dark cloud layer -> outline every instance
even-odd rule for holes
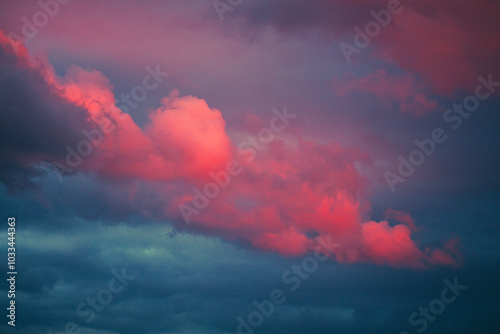
[[[0,48],[0,101],[2,101],[0,116],[0,154],[2,158],[0,170],[0,180],[12,190],[33,190],[36,185],[35,179],[43,174],[41,170],[31,166],[46,160],[64,158],[66,153],[64,143],[68,145],[74,145],[83,138],[80,131],[84,128],[85,120],[87,114],[85,110],[69,104],[53,92],[40,72],[44,68],[34,69],[30,67],[12,53],[8,46],[4,43],[4,48]]]

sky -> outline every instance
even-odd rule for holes
[[[9,223],[15,221],[15,278],[0,285],[4,312],[1,333],[81,334],[308,333],[493,333],[499,330],[500,219],[500,114],[500,2],[495,0],[312,0],[187,0],[105,1],[57,0],[22,1],[4,0],[0,5],[0,210],[5,242],[1,249],[8,280]],[[6,310],[15,300],[15,310]]]

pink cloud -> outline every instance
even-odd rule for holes
[[[178,205],[193,200],[193,187],[202,187],[209,178],[209,172],[221,172],[232,158],[242,167],[242,172],[231,180],[228,187],[221,190],[220,195],[212,199],[207,207],[191,218],[194,227],[223,237],[230,240],[245,239],[258,248],[287,255],[299,255],[315,249],[315,238],[331,237],[339,246],[333,250],[333,255],[338,262],[367,262],[398,267],[426,268],[431,265],[445,265],[458,266],[456,246],[448,245],[446,249],[429,249],[423,252],[411,238],[411,229],[405,225],[389,226],[387,221],[375,222],[370,220],[370,202],[366,199],[369,183],[358,166],[372,164],[366,154],[353,147],[345,147],[335,143],[320,143],[277,133],[274,139],[250,159],[247,150],[238,150],[238,145],[231,142],[225,132],[225,122],[220,111],[211,107],[202,99],[191,96],[180,97],[176,91],[162,101],[162,106],[150,113],[150,122],[143,129],[117,107],[109,80],[101,72],[72,67],[63,78],[57,76],[47,63],[42,72],[48,85],[69,104],[83,107],[88,113],[87,126],[93,129],[103,122],[108,122],[109,132],[95,148],[94,152],[83,160],[79,170],[115,178],[149,182],[169,196],[165,200],[164,219],[182,220]],[[402,223],[413,225],[407,215],[390,211]],[[133,190],[129,196],[133,202],[135,195]],[[255,125],[260,122],[252,116]]]
[[[477,76],[499,71],[498,57],[500,56],[500,38],[496,32],[500,30],[500,22],[497,18],[500,14],[500,3],[492,1],[479,0],[477,1],[420,1],[406,6],[404,12],[393,17],[394,21],[377,39],[376,43],[381,47],[377,49],[377,54],[388,60],[396,62],[400,67],[411,72],[420,74],[425,78],[428,85],[433,88],[436,93],[449,95],[458,89],[472,89]]]
[[[246,239],[256,247],[289,255],[301,254],[314,249],[316,243],[312,237],[307,236],[311,231],[319,238],[331,237],[339,246],[333,250],[333,255],[338,262],[368,262],[399,267],[427,268],[432,265],[459,265],[452,255],[448,258],[430,258],[411,238],[413,223],[410,215],[399,211],[388,211],[403,224],[390,227],[386,221],[376,222],[368,220],[370,204],[365,198],[366,180],[356,167],[357,163],[369,163],[366,157],[355,149],[342,147],[335,144],[320,144],[313,141],[296,140],[294,144],[288,139],[277,139],[258,155],[254,161],[246,162],[244,157],[240,157],[244,169],[218,197],[211,201],[207,208],[190,217],[194,225],[215,230],[230,239]],[[192,198],[184,197],[175,203],[190,203]],[[246,207],[237,203],[249,203]],[[177,219],[182,219],[178,212]],[[173,214],[176,208],[172,207]]]
[[[375,222],[369,222],[363,225],[363,230],[362,232],[364,244],[366,251],[365,255],[374,262],[380,264],[388,264],[394,266],[408,266],[418,268],[424,268],[428,260],[423,252],[418,249],[415,243],[410,237],[411,231],[407,226],[401,225],[390,227],[387,222],[383,221],[379,223]],[[434,264],[449,264],[448,261],[441,263],[438,261]]]
[[[208,107],[205,101],[191,96],[179,97],[177,92],[173,92],[168,98],[164,98],[161,107],[150,114],[150,122],[144,130],[137,126],[131,117],[115,106],[116,101],[112,91],[113,87],[103,74],[95,70],[87,71],[75,66],[69,69],[64,78],[57,78],[50,66],[46,72],[46,80],[70,103],[84,108],[89,111],[88,131],[95,132],[100,124],[108,124],[109,133],[96,135],[96,139],[102,135],[102,142],[96,146],[96,152],[84,159],[81,168],[115,177],[128,177],[154,181],[171,180],[175,178],[206,179],[209,171],[223,167],[231,155],[230,141],[225,132],[225,123],[219,111]]]
[[[403,113],[410,113],[417,116],[421,116],[437,109],[438,105],[436,101],[428,99],[421,86],[416,79],[410,76],[405,76],[397,74],[391,75],[385,70],[378,70],[366,76],[358,78],[347,77],[341,78],[336,77],[333,84],[334,90],[341,97],[354,94],[365,93],[371,94],[388,108],[393,108],[392,104],[397,103],[397,110]]]
[[[209,108],[205,101],[191,96],[179,97],[177,91],[168,98],[164,98],[162,102],[163,106],[150,115],[151,122],[147,129],[147,133],[158,150],[171,161],[175,159],[187,175],[207,175],[209,171],[222,169],[228,161],[231,155],[231,143],[225,132],[225,122],[218,110]]]
[[[408,226],[412,231],[416,231],[416,226],[415,228],[414,220],[411,216],[409,212],[395,210],[390,208],[388,208],[385,213],[385,219],[392,219],[404,224]]]

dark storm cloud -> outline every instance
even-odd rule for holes
[[[86,111],[71,105],[64,101],[53,92],[53,88],[49,87],[39,70],[21,66],[18,58],[0,48],[0,155],[2,159],[0,166],[0,181],[9,186],[9,190],[32,190],[36,185],[35,178],[41,176],[42,172],[31,165],[45,160],[64,158],[66,145],[73,145],[82,139],[81,131],[85,123]]]
[[[224,18],[231,20],[232,16],[246,18],[251,25],[272,25],[283,31],[295,31],[304,29],[319,28],[323,29],[344,28],[349,27],[369,17],[368,12],[375,7],[384,5],[382,1],[352,1],[347,4],[341,1],[320,0],[312,2],[308,2],[301,0],[285,1],[287,0],[269,1],[259,0],[261,1],[245,1],[232,12],[227,12]]]
[[[22,230],[23,240],[19,240],[20,268],[24,276],[18,281],[19,299],[23,306],[19,311],[18,333],[60,333],[68,321],[75,321],[87,333],[170,333],[186,332],[223,333],[236,333],[237,317],[247,317],[255,308],[253,302],[268,299],[270,291],[277,288],[286,292],[286,302],[276,307],[275,312],[254,332],[267,334],[296,333],[383,333],[407,330],[413,333],[415,329],[408,324],[408,316],[438,297],[446,279],[451,280],[455,277],[469,288],[454,302],[446,306],[445,312],[429,325],[428,333],[470,333],[480,324],[491,331],[495,328],[496,296],[499,290],[496,281],[499,271],[492,260],[480,260],[465,270],[444,269],[428,272],[419,272],[366,265],[341,265],[331,261],[322,263],[293,293],[281,279],[283,272],[292,266],[302,262],[303,257],[285,258],[256,251],[241,249],[218,239],[179,233],[174,237],[170,237],[171,226],[143,220],[141,229],[130,227],[136,223],[131,219],[125,224],[113,227],[82,221],[88,227],[80,227],[78,232],[61,230],[48,233],[33,226]],[[88,324],[76,312],[77,306],[106,287],[112,275],[111,268],[126,268],[126,273],[136,277],[123,292],[114,296],[113,301]]]

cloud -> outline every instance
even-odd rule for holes
[[[396,66],[412,75],[421,76],[434,94],[450,95],[460,90],[473,89],[477,75],[500,71],[497,59],[500,57],[500,37],[496,33],[500,28],[498,17],[500,13],[500,2],[485,0],[456,2],[452,0],[423,0],[416,2],[401,1],[403,12],[392,16],[392,21],[370,44],[371,53],[367,53],[366,59],[379,68],[381,60]],[[342,41],[352,41],[353,29],[357,26],[363,29],[367,23],[373,19],[369,12],[387,9],[387,1],[358,0],[346,2],[339,0],[310,2],[278,0],[273,2],[257,1],[239,7],[233,12],[227,15],[227,20],[242,20],[247,23],[246,29],[259,29],[264,26],[272,26],[286,36],[300,36],[303,32],[313,29],[323,32],[327,40],[332,40],[341,62],[343,57],[338,46]]]
[[[261,328],[263,333],[302,333],[311,328],[321,333],[341,328],[347,333],[366,331],[388,318],[395,320],[379,330],[381,334],[387,328],[395,332],[408,326],[408,316],[422,305],[427,305],[441,289],[443,277],[455,277],[458,272],[447,269],[421,272],[393,270],[365,265],[346,266],[330,261],[324,262],[293,294],[288,291],[290,286],[282,283],[281,274],[293,265],[301,264],[302,259],[272,256],[226,243],[218,239],[184,233],[169,236],[172,226],[140,218],[115,226],[107,226],[95,221],[82,221],[77,230],[61,229],[45,231],[40,227],[50,222],[34,217],[23,222],[29,225],[23,231],[25,241],[18,245],[25,257],[18,267],[24,274],[19,279],[17,301],[24,305],[17,313],[26,320],[15,330],[21,333],[62,333],[67,321],[75,321],[84,331],[100,333],[104,331],[123,333],[136,333],[145,327],[160,332],[172,333],[202,328],[205,333],[234,332],[238,323],[235,318],[249,314],[254,300],[263,301],[273,289],[281,289],[286,292],[287,301],[275,309],[273,317],[268,318]],[[475,305],[472,314],[470,308],[459,307],[441,320],[442,326],[447,328],[463,317],[486,321],[485,325],[496,329],[495,316],[495,279],[498,275],[498,269],[493,259],[484,265],[473,264],[471,270],[459,272],[459,281],[475,287],[480,298],[468,300],[467,305]],[[85,318],[76,313],[77,306],[108,286],[112,268],[126,268],[127,273],[137,277],[97,315],[95,320],[87,324]],[[462,333],[473,330],[474,324],[467,322]],[[51,305],[51,312],[44,312],[44,305]],[[129,319],[123,323],[115,319]],[[152,321],[160,318],[166,321]]]
[[[477,76],[482,75],[500,70],[496,60],[500,55],[500,38],[494,32],[500,28],[497,18],[500,13],[500,3],[492,1],[481,0],[473,2],[465,2],[458,5],[451,1],[425,1],[415,5],[415,9],[409,8],[401,15],[394,17],[394,24],[388,28],[387,34],[382,34],[378,54],[384,58],[393,61],[402,68],[413,73],[417,73],[426,79],[427,85],[433,89],[435,93],[450,95],[454,92],[465,89],[472,90]],[[450,11],[441,10],[448,2]]]
[[[35,180],[43,173],[32,166],[44,161],[65,156],[64,147],[61,143],[74,145],[80,140],[79,132],[86,123],[87,110],[68,103],[48,81],[44,73],[50,71],[44,65],[29,58],[27,50],[21,46],[16,50],[5,35],[0,31],[0,98],[2,102],[0,116],[1,129],[0,134],[0,152],[3,161],[0,165],[0,180],[9,187],[10,191],[33,189],[37,188]]]
[[[400,112],[413,114],[416,116],[422,116],[437,109],[439,104],[435,101],[429,100],[420,83],[413,77],[396,74],[391,75],[385,70],[378,70],[363,77],[355,78],[351,76],[340,78],[335,76],[333,86],[335,93],[342,97],[355,95],[357,97],[365,93],[371,95],[383,106],[388,109],[394,109]]]
[[[408,226],[412,231],[415,231],[416,229],[414,221],[409,212],[395,210],[391,208],[388,208],[385,213],[385,218],[388,219],[393,219]]]
[[[219,110],[209,108],[205,101],[191,96],[179,97],[177,90],[168,98],[163,98],[162,107],[150,115],[151,123],[148,127],[147,131],[156,147],[171,161],[187,175],[197,175],[203,178],[207,176],[209,171],[223,168],[231,156],[231,146],[230,141],[225,132],[225,122]]]
[[[243,238],[250,241],[256,247],[289,255],[296,255],[313,250],[318,239],[330,238],[341,245],[332,252],[338,262],[371,262],[399,267],[423,268],[440,263],[437,258],[431,261],[428,254],[420,250],[418,246],[411,238],[412,231],[406,225],[414,229],[412,217],[399,212],[390,211],[397,220],[405,224],[391,227],[386,221],[376,222],[366,219],[370,214],[370,203],[366,200],[367,180],[355,166],[359,163],[370,163],[364,155],[352,148],[346,148],[333,144],[319,144],[312,141],[297,140],[295,144],[288,144],[277,139],[253,161],[244,165],[244,172],[232,180],[230,186],[218,197],[210,202],[209,206],[198,214],[190,217],[194,224],[213,229],[230,239]],[[191,199],[183,197],[184,203],[189,203]],[[443,258],[447,265],[451,263]],[[452,265],[459,265],[455,260]]]
[[[233,178],[228,188],[210,202],[208,208],[192,218],[194,231],[220,235],[230,240],[245,240],[258,248],[287,255],[298,255],[314,250],[316,238],[331,238],[340,245],[332,254],[340,262],[370,262],[398,267],[426,268],[430,265],[458,265],[454,257],[443,250],[430,259],[428,255],[432,249],[423,252],[411,238],[411,230],[405,225],[389,226],[386,221],[376,222],[369,220],[370,204],[367,198],[370,185],[358,166],[372,164],[365,154],[354,147],[345,147],[335,143],[320,143],[279,133],[267,146],[253,149],[240,147],[231,142],[225,131],[225,122],[220,111],[212,108],[202,99],[191,96],[182,97],[175,91],[167,98],[163,98],[161,107],[150,112],[150,121],[143,129],[117,107],[110,82],[103,74],[95,70],[84,70],[75,66],[71,67],[63,78],[57,77],[49,64],[43,67],[31,67],[33,72],[55,96],[69,107],[86,110],[86,118],[82,125],[91,131],[97,131],[98,125],[105,121],[112,125],[107,133],[101,135],[88,156],[84,156],[76,171],[92,173],[101,177],[132,182],[147,182],[164,202],[162,218],[184,224],[177,205],[189,202],[193,196],[193,187],[203,187],[209,179],[209,172],[220,172],[232,158],[239,164],[244,172]],[[23,155],[27,167],[35,161],[50,161],[55,155],[42,155],[43,151],[34,150]],[[139,205],[135,205],[138,193],[132,186],[128,195],[136,212],[144,212]],[[67,147],[65,141],[58,141],[50,146]],[[35,125],[28,123],[20,124],[27,129]],[[74,150],[79,152],[80,141]],[[58,127],[54,127],[53,132],[58,133]]]
[[[128,177],[149,180],[169,180],[175,178],[206,178],[210,170],[221,168],[229,159],[231,152],[230,142],[225,133],[225,123],[219,111],[208,107],[205,101],[191,96],[179,97],[177,92],[173,92],[169,98],[163,98],[162,107],[150,114],[150,121],[145,130],[139,128],[132,118],[115,106],[116,101],[112,91],[113,87],[103,74],[95,70],[85,70],[76,66],[70,67],[63,78],[57,77],[49,64],[37,71],[37,67],[31,67],[31,75],[37,78],[50,94],[51,98],[58,101],[64,106],[49,106],[50,110],[44,115],[44,111],[30,106],[28,111],[45,123],[54,114],[62,113],[65,108],[81,110],[86,111],[85,118],[76,119],[77,115],[63,113],[61,118],[79,123],[79,132],[71,126],[73,138],[69,141],[56,130],[51,131],[49,135],[58,136],[57,140],[49,141],[47,147],[60,147],[58,155],[40,157],[39,161],[62,157],[66,147],[66,158],[71,149],[80,155],[81,164],[78,168],[116,177]],[[36,128],[33,119],[19,116],[19,128]],[[82,154],[78,146],[83,141],[91,141],[96,147],[90,149],[91,154]],[[51,136],[35,139],[32,134],[24,137],[28,144],[48,142]],[[51,126],[63,129],[63,133],[69,129],[54,122]],[[60,160],[56,161],[68,165],[68,160]],[[87,137],[83,135],[83,131],[91,134]],[[40,151],[34,151],[32,155],[40,154]],[[107,130],[101,130],[104,123]],[[13,108],[12,113],[19,111]],[[2,112],[3,117],[9,115]],[[17,97],[16,101],[23,100]]]

